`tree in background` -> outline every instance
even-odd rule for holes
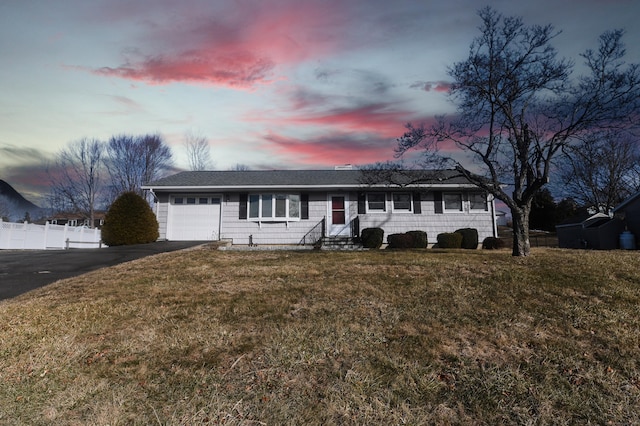
[[[212,162],[209,141],[203,136],[197,136],[192,133],[187,133],[185,136],[184,146],[185,145],[189,167],[193,171],[200,171],[207,170],[212,168]]]
[[[140,195],[144,194],[140,186],[163,176],[173,165],[172,151],[159,134],[149,134],[140,136],[122,135],[114,136],[108,141],[106,150],[108,158],[106,163],[110,178],[112,199],[125,192],[134,192]]]
[[[94,227],[95,212],[102,188],[102,177],[104,146],[99,140],[85,138],[70,143],[59,153],[52,167],[48,167],[47,172],[51,181],[51,193],[50,200],[54,200],[60,206],[70,207],[72,211],[86,215],[90,221],[90,226]]]
[[[585,140],[586,135],[603,128],[621,128],[637,126],[640,106],[640,73],[637,64],[625,64],[621,30],[607,32],[600,36],[598,48],[582,54],[588,74],[575,79],[570,78],[575,65],[570,61],[558,58],[551,41],[559,34],[552,26],[525,26],[520,17],[504,17],[491,8],[485,8],[478,13],[482,21],[481,34],[471,44],[468,58],[453,65],[448,71],[453,80],[449,95],[457,106],[457,115],[450,119],[440,116],[432,126],[407,124],[407,132],[397,140],[396,155],[401,156],[411,149],[421,149],[425,163],[431,166],[455,168],[464,177],[495,196],[509,207],[513,221],[513,256],[530,255],[529,217],[534,196],[549,181],[555,159],[568,147]]]
[[[550,231],[554,231],[557,224],[557,214],[556,210],[557,206],[551,193],[548,188],[543,188],[533,197],[529,223],[530,229]]]
[[[586,139],[581,143],[574,146],[567,147],[568,159],[560,165],[563,184],[563,194],[572,196],[581,204],[602,213],[608,214],[614,207],[634,193],[640,190],[640,150],[637,140],[628,132],[618,132],[606,131],[586,135]]]

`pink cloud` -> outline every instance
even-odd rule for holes
[[[393,109],[391,104],[379,103],[350,108],[335,108],[325,112],[307,113],[302,112],[288,117],[277,117],[253,114],[245,117],[246,121],[265,122],[280,125],[303,125],[326,126],[335,128],[342,132],[357,132],[365,134],[374,134],[379,138],[395,138],[403,133],[403,125],[413,114],[412,112]]]
[[[270,134],[264,138],[273,146],[269,148],[280,155],[295,158],[295,162],[299,164],[320,165],[331,165],[351,163],[356,164],[365,164],[388,160],[393,156],[393,141],[376,139],[354,139],[348,135],[338,134],[312,140],[307,140],[275,134]]]
[[[122,65],[108,66],[92,70],[96,74],[156,84],[165,84],[180,82],[243,88],[271,81],[277,66],[298,63],[312,56],[316,58],[331,52],[338,41],[332,35],[336,31],[331,29],[341,21],[332,19],[339,15],[339,7],[326,2],[302,2],[290,3],[286,1],[274,3],[233,2],[234,10],[217,11],[206,10],[204,5],[199,14],[189,11],[190,16],[149,25],[143,39],[139,40],[145,46],[132,49]]]
[[[274,64],[266,58],[261,58],[245,52],[229,56],[215,56],[208,52],[190,52],[175,56],[160,56],[146,59],[133,64],[123,65],[115,68],[105,67],[93,71],[95,74],[151,83],[156,84],[166,84],[176,82],[199,83],[232,87],[248,87],[257,82],[264,82],[267,78],[268,73],[273,69]]]

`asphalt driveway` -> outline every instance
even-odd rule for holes
[[[146,244],[112,247],[97,249],[41,250],[0,250],[0,300],[11,298],[62,279],[80,275],[87,272],[159,253],[180,250],[203,244],[205,242],[193,242],[158,242]]]

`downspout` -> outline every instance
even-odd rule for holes
[[[497,224],[496,218],[495,201],[495,197],[491,194],[490,193],[491,201],[492,222],[494,224],[492,225],[493,229],[493,237],[496,238],[498,237]]]
[[[158,218],[159,210],[159,199],[155,193],[154,192],[152,188],[150,188],[149,191],[150,193],[153,197],[155,206],[154,207],[156,218]]]

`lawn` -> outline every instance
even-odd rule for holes
[[[141,425],[462,424],[640,424],[640,252],[600,252],[534,248],[529,258],[513,258],[509,250],[493,251],[437,250],[348,252],[220,251],[207,248],[162,254],[65,280],[0,304],[0,424]]]

